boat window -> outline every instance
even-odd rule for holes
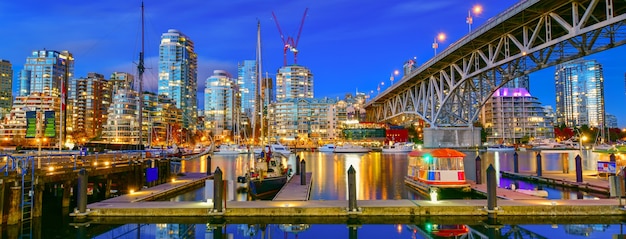
[[[271,161],[270,164],[271,166],[275,167],[276,166],[276,162],[275,161]]]

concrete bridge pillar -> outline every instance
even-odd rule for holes
[[[9,207],[7,220],[7,224],[10,225],[14,225],[19,223],[21,219],[21,214],[22,212],[20,207],[21,201],[21,186],[15,186],[11,187]]]
[[[477,127],[440,127],[436,128],[424,128],[424,148],[470,148],[477,147],[481,145],[481,140],[480,136],[481,128]]]
[[[111,197],[110,193],[111,189],[112,180],[108,174],[104,176],[105,178],[105,187],[104,198],[107,199]]]

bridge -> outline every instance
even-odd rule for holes
[[[405,74],[403,78],[389,87],[365,104],[367,120],[377,122],[411,122],[422,119],[428,127],[424,129],[424,147],[461,147],[476,146],[480,141],[480,129],[475,130],[473,124],[477,119],[481,108],[499,87],[516,78],[561,63],[622,45],[626,42],[626,2],[609,0],[551,1],[528,0],[520,2],[489,20],[482,26],[451,45],[445,50],[427,62]]]

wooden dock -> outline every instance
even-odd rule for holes
[[[508,189],[498,187],[497,189],[496,187],[496,194],[498,198],[509,200],[514,200],[541,199],[541,197],[534,196],[518,192]],[[486,195],[487,195],[487,187],[486,183],[480,184],[476,184],[476,182],[468,180],[472,189],[473,190],[481,194]]]
[[[574,188],[585,191],[589,191],[607,194],[608,195],[610,191],[608,177],[601,177],[589,172],[583,174],[583,182],[576,182],[576,173],[547,172],[542,172],[542,176],[536,176],[536,173],[527,172],[513,173],[514,172],[501,171],[501,175],[512,178],[517,178],[525,180],[538,182],[553,185]]]
[[[301,180],[300,175],[294,175],[286,184],[277,194],[272,201],[305,201],[309,200],[312,181],[312,173],[307,171],[306,176],[306,181],[304,185],[301,185]]]

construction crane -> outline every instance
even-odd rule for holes
[[[289,36],[286,39],[282,32],[280,25],[276,16],[274,12],[272,10],[272,15],[275,21],[278,30],[282,41],[284,46],[283,50],[284,54],[284,64],[286,67],[287,63],[287,51],[291,51],[293,53],[294,57],[294,64],[297,64],[297,60],[298,48],[297,48],[304,22],[306,16],[308,11],[308,7],[305,10],[300,24],[298,33],[295,42],[293,37]]]

